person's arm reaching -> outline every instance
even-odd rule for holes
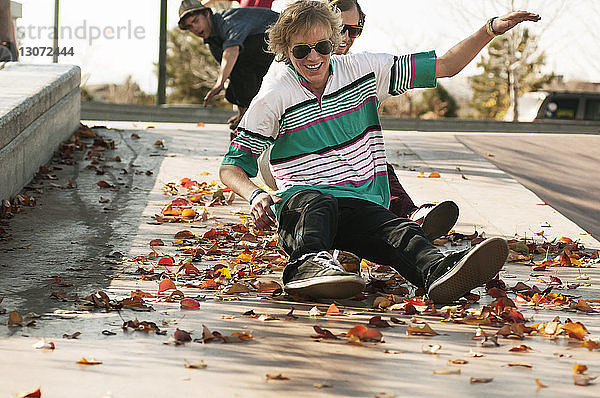
[[[251,208],[250,214],[256,226],[261,230],[267,229],[275,225],[277,219],[270,206],[275,203],[281,203],[281,198],[263,191],[249,179],[246,173],[241,167],[233,165],[221,165],[219,172],[220,179],[224,184],[236,193],[248,200],[252,197]],[[256,194],[252,194],[258,190]]]
[[[436,60],[436,77],[440,78],[453,76],[460,72],[494,37],[488,33],[487,24],[473,34],[453,47],[445,54]],[[503,34],[518,24],[525,21],[538,21],[542,18],[537,14],[524,11],[515,11],[500,17],[494,18],[492,22],[492,31],[498,34]]]
[[[225,82],[229,77],[234,67],[237,60],[239,54],[240,46],[233,46],[227,48],[223,51],[219,74],[216,82],[212,89],[208,92],[204,98],[204,106],[207,106],[208,101],[223,90]]]

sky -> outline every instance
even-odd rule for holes
[[[533,33],[538,35],[539,47],[546,53],[547,69],[570,80],[582,80],[600,82],[600,64],[597,60],[600,49],[600,0],[422,0],[417,2],[406,0],[359,0],[367,18],[363,35],[356,40],[353,51],[385,52],[399,54],[435,49],[439,56],[482,26],[489,17],[505,14],[507,4],[514,3],[515,7],[541,13],[542,21],[528,24]],[[145,92],[155,93],[157,83],[155,65],[158,59],[158,47],[160,0],[60,0],[59,22],[61,27],[59,48],[73,49],[72,54],[59,57],[59,63],[76,64],[82,68],[82,84],[122,83],[130,74]],[[51,29],[53,25],[54,0],[18,0],[22,5],[23,18],[18,20],[19,45],[24,48],[20,61],[26,63],[50,63],[53,57],[26,55],[27,47],[52,46]],[[168,30],[177,27],[179,0],[168,0]],[[275,0],[273,9],[280,12],[291,0]],[[466,75],[477,74],[474,60],[461,74]]]

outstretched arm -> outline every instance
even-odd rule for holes
[[[233,46],[227,48],[223,51],[221,64],[218,77],[216,82],[212,89],[207,93],[204,99],[204,106],[207,106],[208,101],[213,97],[223,90],[225,82],[229,77],[236,63],[237,59],[239,55],[240,46]]]
[[[473,34],[453,47],[445,54],[436,60],[436,77],[440,78],[453,76],[460,72],[495,36],[488,34],[487,23]],[[526,21],[538,22],[541,18],[539,15],[525,11],[515,11],[501,17],[495,18],[492,24],[492,30],[498,34],[503,34],[520,23]]]
[[[219,172],[220,178],[222,182],[236,193],[240,195],[248,201],[255,190],[259,190],[259,187],[252,182],[242,168],[234,165],[221,165]],[[254,196],[250,205],[251,209],[250,214],[257,227],[262,230],[275,225],[275,216],[270,207],[272,204],[281,202],[281,198],[263,191]]]

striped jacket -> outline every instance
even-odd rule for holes
[[[306,87],[306,81],[289,65],[274,62],[263,81],[261,89],[250,105],[238,127],[238,133],[221,163],[239,166],[252,178],[257,174],[257,158],[268,146],[272,146],[270,156],[271,171],[280,189],[277,193],[285,201],[296,192],[310,188],[339,197],[356,197],[388,207],[390,198],[383,138],[378,111],[379,104],[392,95],[399,95],[410,89],[420,87],[435,87],[435,53],[432,51],[401,56],[365,53],[331,57],[329,78],[322,96],[318,97]]]

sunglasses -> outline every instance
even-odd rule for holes
[[[302,59],[308,56],[312,49],[315,49],[316,52],[322,55],[327,55],[332,53],[333,49],[333,43],[329,40],[322,40],[313,45],[305,44],[300,44],[293,47],[291,52],[293,56],[297,59]]]
[[[358,25],[352,25],[344,24],[341,30],[341,34],[344,35],[345,32],[348,32],[348,36],[351,38],[356,38],[360,36],[362,32],[363,28],[362,26]]]

